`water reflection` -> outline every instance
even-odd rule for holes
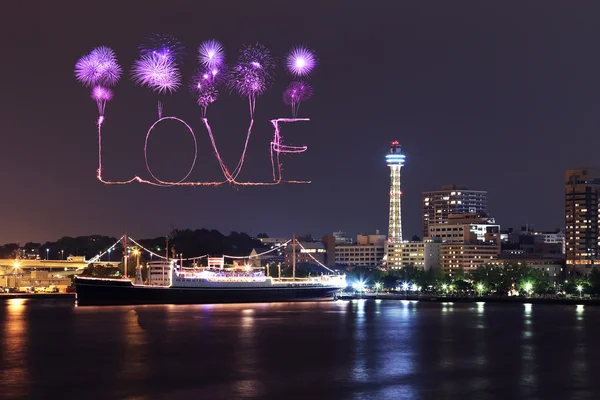
[[[533,396],[538,389],[537,386],[537,378],[535,372],[535,349],[532,317],[533,315],[533,308],[531,303],[525,303],[523,306],[523,325],[521,337],[521,360],[520,391],[523,396],[528,398]]]
[[[147,333],[142,327],[144,322],[140,323],[140,316],[138,311],[134,310],[130,310],[123,313],[122,325],[123,329],[122,335],[125,342],[124,350],[122,371],[123,387],[128,395],[132,395],[127,388],[139,386],[130,384],[137,381],[140,383],[144,381],[149,372],[149,367],[147,363],[149,346]],[[142,399],[147,398],[138,396],[137,399]]]
[[[592,371],[600,370],[600,308],[594,307],[460,303],[430,303],[407,301],[352,301],[199,306],[59,307],[22,301],[0,303],[1,326],[0,363],[0,397],[28,398],[69,396],[64,387],[81,397],[111,398],[308,399],[346,400],[351,399],[510,399],[533,398],[595,399],[600,391],[600,381],[592,376]]]
[[[2,367],[3,371],[2,376],[2,384],[7,387],[2,395],[24,398],[27,397],[30,378],[28,372],[28,358],[24,351],[27,347],[28,335],[25,315],[27,299],[10,299],[5,302],[5,316],[3,338],[4,338]]]
[[[247,397],[258,397],[260,394],[260,383],[257,376],[257,371],[259,368],[260,356],[255,342],[256,336],[256,311],[252,308],[243,308],[239,314],[239,335],[238,343],[234,344],[237,348],[238,359],[237,364],[238,377],[234,383],[233,388],[236,398]]]
[[[584,388],[588,382],[587,353],[586,355],[587,346],[585,345],[586,339],[586,333],[584,321],[584,305],[576,305],[575,312],[576,316],[573,352],[570,365],[570,372],[571,378],[575,384],[574,386],[578,389]],[[589,398],[590,392],[579,394],[581,398]]]

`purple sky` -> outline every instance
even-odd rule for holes
[[[352,234],[387,229],[388,173],[384,159],[390,140],[399,140],[408,158],[402,172],[404,232],[407,239],[421,231],[420,192],[455,183],[489,192],[489,211],[503,227],[531,224],[542,230],[563,226],[563,182],[565,169],[580,166],[598,167],[600,112],[600,32],[597,28],[598,2],[539,1],[468,2],[430,1],[332,1],[324,2],[229,1],[208,7],[202,2],[96,1],[93,8],[74,1],[52,2],[32,1],[2,6],[7,17],[2,26],[2,86],[0,179],[3,188],[0,242],[37,240],[96,233],[119,235],[125,231],[136,237],[159,236],[175,228],[201,227],[283,235],[311,233],[316,236],[342,229]],[[269,47],[279,62],[274,86],[256,102],[255,125],[241,179],[265,180],[270,178],[269,143],[273,132],[268,119],[290,116],[290,108],[281,101],[284,88],[291,80],[282,67],[290,46],[303,44],[316,50],[320,62],[310,82],[315,96],[300,108],[299,117],[310,117],[313,121],[283,133],[289,144],[308,145],[307,153],[284,157],[285,178],[312,179],[311,185],[282,185],[273,187],[159,188],[135,184],[122,187],[106,186],[97,181],[96,104],[72,76],[76,59],[97,45],[113,47],[124,70],[124,77],[114,89],[114,99],[107,104],[104,128],[104,177],[117,180],[139,175],[146,177],[143,148],[146,130],[156,119],[157,95],[127,79],[140,42],[154,32],[169,32],[187,45],[182,70],[185,84],[196,66],[196,48],[204,40],[214,38],[223,43],[229,61],[234,61],[242,45],[259,42]],[[242,149],[248,122],[248,103],[235,94],[222,93],[209,108],[208,116],[223,158],[233,170]],[[179,180],[186,172],[193,154],[190,137],[180,125],[166,123],[154,131],[148,151],[153,171],[162,178]],[[202,113],[187,89],[163,98],[165,114],[183,118],[195,129],[199,143],[199,161],[192,176],[196,181],[222,178],[200,119]]]

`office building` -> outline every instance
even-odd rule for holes
[[[380,235],[378,230],[375,235],[366,235],[362,234],[358,235],[355,244],[336,244],[335,249],[335,263],[337,266],[350,267],[381,267],[385,252],[385,245],[386,239],[385,235]]]
[[[600,197],[600,169],[574,169],[566,171],[565,182],[565,248],[567,269],[583,273],[589,273],[594,266],[600,263],[599,242],[599,223],[598,212]]]
[[[429,232],[429,225],[436,225],[447,224],[451,214],[468,214],[484,216],[488,214],[487,201],[487,191],[480,191],[470,190],[465,187],[454,185],[449,186],[443,186],[440,190],[423,192],[422,197],[423,210],[422,214],[423,222],[423,236],[426,237]]]
[[[410,266],[427,270],[440,267],[440,254],[442,244],[438,241],[430,241],[405,242],[387,245],[395,247],[392,251],[388,250],[387,265],[388,269],[398,269]]]
[[[473,270],[480,266],[484,266],[497,258],[500,252],[500,245],[464,243],[461,244],[447,243],[441,245],[441,266],[444,272],[449,274],[453,274],[461,268],[466,272]]]

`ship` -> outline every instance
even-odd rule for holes
[[[177,304],[237,303],[258,302],[274,302],[325,299],[333,299],[337,293],[347,286],[345,275],[338,274],[317,276],[305,278],[287,278],[266,276],[263,268],[255,268],[247,266],[240,268],[214,268],[208,267],[183,268],[171,262],[151,262],[147,264],[148,278],[144,284],[141,279],[141,267],[137,269],[135,282],[130,279],[120,278],[76,277],[75,282],[77,304],[81,306],[96,305]]]

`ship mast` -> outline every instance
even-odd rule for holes
[[[293,252],[292,263],[292,275],[293,281],[295,281],[296,265],[296,256],[295,249],[297,244],[296,242],[295,233],[293,234],[292,245]]]
[[[124,273],[124,277],[127,278],[127,264],[128,259],[127,250],[128,245],[127,242],[127,235],[125,232],[124,236],[123,249],[123,253]]]

